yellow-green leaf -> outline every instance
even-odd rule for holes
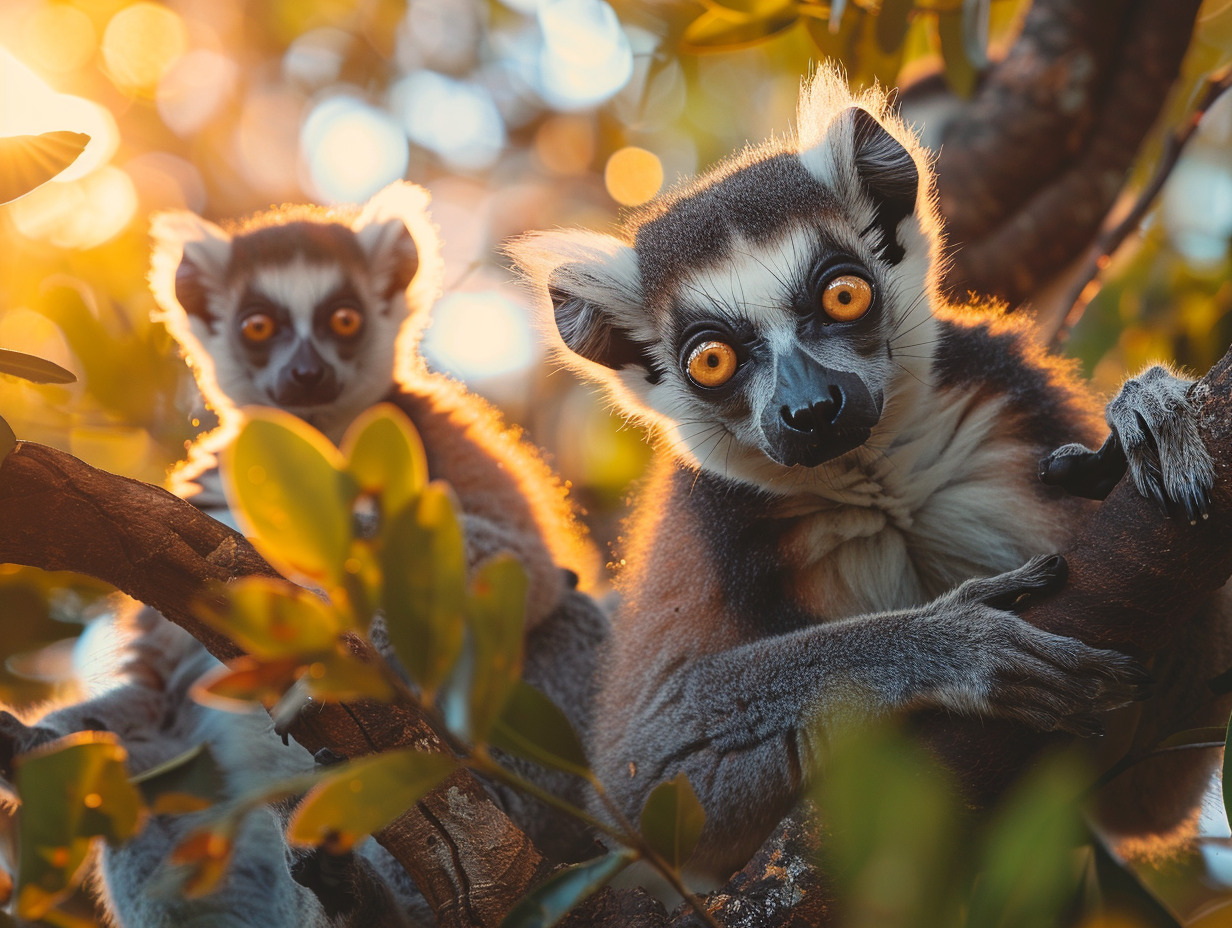
[[[353,477],[344,472],[345,462],[336,448],[320,433],[295,416],[281,410],[252,407],[245,411],[248,419],[233,444],[220,455],[226,493],[233,510],[262,553],[283,573],[302,576],[331,589],[341,584],[352,536],[352,509],[357,492]]]
[[[510,912],[501,923],[500,928],[552,928],[573,908],[608,883],[636,859],[630,851],[622,850],[563,869],[532,889]]]
[[[705,11],[686,27],[680,41],[680,52],[687,54],[697,54],[729,51],[757,44],[792,27],[798,21],[799,13],[793,0],[774,4],[759,15],[747,15],[720,9],[710,9]]]
[[[380,499],[380,511],[384,519],[388,519],[403,509],[424,487],[427,481],[427,464],[423,444],[408,417],[394,405],[383,402],[361,413],[348,429],[342,440],[341,451],[347,462],[347,469],[358,485],[361,493],[370,494]]]
[[[961,11],[937,14],[937,25],[947,82],[952,90],[961,98],[969,98],[974,91],[978,75],[975,65],[968,56],[966,40],[964,34],[964,17]]]
[[[394,687],[380,668],[360,660],[344,648],[336,648],[319,656],[306,668],[302,678],[306,694],[318,701],[348,701],[360,699],[370,699],[378,701],[389,701],[395,697]]]
[[[643,808],[640,821],[641,832],[653,849],[672,867],[678,869],[687,862],[695,850],[706,820],[706,814],[683,770],[672,780],[660,784],[652,791]]]
[[[334,648],[339,638],[350,627],[346,617],[318,596],[288,582],[269,578],[254,577],[238,580],[219,588],[227,599],[223,609],[203,604],[195,611],[201,619],[255,657],[266,660],[311,655]]]
[[[69,131],[54,131],[37,135],[20,135],[0,138],[0,203],[8,202],[32,191],[61,172],[76,160],[91,139],[87,134]]]
[[[53,362],[21,352],[0,348],[0,373],[12,375],[37,384],[63,384],[75,382],[77,378],[73,373]]]
[[[192,695],[198,702],[221,710],[244,713],[252,710],[252,703],[258,703],[267,707],[275,705],[295,681],[304,663],[298,658],[284,658],[265,661],[249,656],[241,656],[226,666],[217,668],[204,674],[193,687]]]
[[[140,828],[146,812],[136,788],[129,782],[125,764],[127,753],[112,733],[82,732],[41,747],[16,761],[16,788],[21,801],[19,824],[20,859],[17,894],[17,915],[36,921],[79,883],[81,867],[95,836],[116,844],[133,836]]]
[[[590,777],[588,761],[577,735],[562,711],[543,693],[524,681],[518,681],[512,689],[500,715],[492,727],[489,740],[493,746],[543,765],[553,767],[584,777]]]
[[[463,739],[477,743],[484,742],[511,689],[521,675],[526,596],[528,583],[525,571],[516,559],[508,555],[499,555],[481,565],[473,578],[464,609],[469,636],[462,656],[441,695],[441,702],[448,726]]]
[[[293,844],[316,845],[329,840],[334,847],[347,848],[363,837],[382,828],[419,800],[457,768],[457,761],[448,755],[422,752],[408,749],[388,752],[350,762],[333,771],[301,801],[288,826],[287,837]]]
[[[223,775],[208,745],[203,743],[168,761],[142,773],[132,779],[154,814],[177,814],[201,809],[210,806],[222,797],[224,786]]]
[[[181,891],[187,898],[199,898],[212,892],[219,887],[233,857],[235,829],[238,825],[238,819],[229,817],[193,831],[173,849],[169,859],[170,865],[186,868],[187,872]]]
[[[876,18],[875,31],[878,46],[882,52],[889,53],[900,50],[910,27],[910,15],[914,5],[914,0],[882,0],[881,8]]]
[[[437,687],[445,679],[461,651],[464,631],[463,610],[467,587],[464,538],[452,494],[444,484],[435,482],[428,484],[413,503],[393,518],[386,532],[381,556],[384,581],[382,603],[391,644],[399,660],[430,701]]]

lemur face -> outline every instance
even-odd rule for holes
[[[720,168],[635,215],[625,239],[588,233],[548,233],[528,238],[514,248],[515,258],[549,293],[555,329],[568,364],[605,383],[628,414],[663,428],[675,448],[699,466],[728,477],[780,486],[859,449],[877,449],[897,398],[928,375],[922,345],[930,340],[933,237],[927,181],[910,150],[867,109],[853,105],[844,88],[845,106],[823,115],[809,112],[809,94],[802,105],[801,145],[764,147]],[[915,142],[900,123],[890,123],[912,148]],[[835,88],[824,86],[825,104],[834,104]]]
[[[404,218],[340,214],[307,207],[281,209],[253,217],[229,232],[188,213],[162,215],[155,224],[157,276],[160,247],[180,246],[162,262],[174,268],[170,289],[182,314],[168,319],[180,341],[211,404],[278,406],[300,416],[336,440],[355,415],[387,394],[394,382],[398,340],[413,306],[407,290],[420,272],[420,249]],[[394,193],[414,191],[426,202],[417,188],[402,184]],[[166,309],[169,296],[158,294]]]

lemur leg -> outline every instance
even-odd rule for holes
[[[1128,732],[1121,738],[1111,729],[1109,751],[1104,751],[1100,760],[1109,766],[1127,753],[1133,756],[1148,754],[1164,739],[1178,732],[1201,727],[1225,728],[1232,709],[1232,694],[1215,695],[1208,685],[1213,678],[1232,667],[1232,587],[1225,586],[1179,632],[1176,639],[1153,659],[1151,669],[1156,679],[1168,681],[1168,686],[1148,700],[1115,714],[1113,725]],[[1131,766],[1101,789],[1097,798],[1097,820],[1118,837],[1156,836],[1167,844],[1170,838],[1189,839],[1200,801],[1223,754],[1217,747],[1157,753]]]
[[[1106,409],[1106,419],[1112,434],[1097,452],[1076,443],[1060,447],[1040,463],[1040,477],[1045,483],[1062,486],[1075,494],[1098,499],[1105,497],[1127,471],[1140,494],[1155,501],[1169,515],[1186,517],[1191,523],[1206,517],[1215,468],[1198,432],[1195,412],[1189,397],[1194,381],[1178,377],[1163,365],[1155,365],[1136,377],[1127,380]]]

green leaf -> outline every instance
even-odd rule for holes
[[[8,202],[32,191],[61,172],[76,160],[91,139],[87,134],[69,131],[55,131],[36,135],[20,135],[0,138],[0,203]]]
[[[847,70],[849,83],[855,86],[866,86],[878,81],[885,85],[892,85],[895,81],[902,62],[904,50],[902,46],[888,53],[881,49],[877,36],[877,18],[856,5],[849,9],[843,18],[838,33],[831,32],[826,22],[815,17],[806,18],[806,27],[819,50],[824,56],[842,61]]]
[[[975,64],[968,56],[964,25],[964,13],[960,11],[939,13],[937,19],[938,30],[947,83],[958,96],[964,99],[968,98],[973,94],[978,76]]]
[[[875,32],[878,45],[881,51],[888,53],[900,50],[910,27],[910,15],[914,6],[914,0],[883,0],[880,11],[876,17]]]
[[[502,921],[500,928],[552,928],[573,908],[608,883],[636,859],[630,851],[622,850],[560,870],[542,883],[530,890]]]
[[[352,507],[358,492],[352,477],[344,472],[345,462],[335,447],[309,424],[282,410],[254,407],[245,411],[248,419],[233,444],[220,455],[224,485],[229,503],[261,551],[281,572],[302,576],[331,590],[341,584],[351,542]]]
[[[1227,728],[1215,726],[1189,729],[1177,732],[1163,740],[1156,746],[1156,750],[1212,743],[1223,743],[1227,735]]]
[[[418,801],[457,768],[457,761],[448,755],[406,749],[384,753],[350,762],[333,771],[302,800],[291,819],[287,831],[287,840],[300,845],[316,845],[329,841],[333,847],[347,848],[363,837],[381,829]]]
[[[43,384],[63,384],[77,381],[76,375],[53,362],[21,352],[0,348],[0,372],[18,377],[34,383]]]
[[[420,438],[409,418],[397,407],[384,402],[366,410],[351,424],[342,440],[341,451],[347,462],[347,470],[355,478],[361,493],[375,495],[380,501],[380,511],[386,520],[402,510],[422,491],[427,481],[426,455]]]
[[[1222,765],[1222,784],[1221,788],[1224,805],[1225,816],[1232,825],[1232,784],[1232,735],[1232,719],[1230,719],[1225,734],[1225,752]]]
[[[154,814],[178,814],[208,807],[221,799],[225,785],[222,773],[208,745],[203,743],[178,756],[135,777],[131,781],[139,788],[144,799]]]
[[[92,839],[99,836],[114,844],[125,841],[139,830],[146,813],[138,791],[129,781],[125,766],[126,752],[112,733],[82,732],[49,744],[17,759],[15,780],[21,803],[19,827],[20,858],[17,894],[17,915],[37,921],[78,883]]]
[[[0,417],[0,464],[15,447],[17,440],[15,434],[7,421]]]
[[[423,691],[425,702],[431,702],[436,689],[448,674],[463,647],[463,611],[466,594],[466,565],[464,539],[452,494],[444,484],[435,482],[428,484],[416,500],[395,517],[386,531],[381,556],[383,578],[382,604],[388,628],[389,639],[399,660]]]
[[[823,867],[835,882],[835,891],[850,911],[877,913],[877,924],[926,928],[951,928],[964,923],[960,916],[962,865],[957,853],[962,845],[958,828],[962,815],[953,787],[923,748],[891,729],[870,724],[849,730],[829,728],[810,743],[827,745],[826,771],[810,792],[827,827]]]
[[[441,701],[448,726],[462,738],[473,743],[483,743],[521,673],[526,600],[528,581],[522,565],[510,555],[499,555],[480,566],[473,578],[464,609],[469,636],[463,655],[441,694]]]
[[[316,701],[341,702],[363,699],[370,699],[383,702],[392,700],[395,696],[395,691],[389,680],[379,667],[361,660],[344,647],[320,654],[307,668],[302,678],[306,694]]]
[[[650,794],[642,811],[640,825],[642,834],[653,849],[671,866],[677,870],[687,862],[695,850],[706,820],[706,814],[683,770],[673,780],[659,784]]]
[[[557,768],[586,778],[590,777],[589,765],[579,739],[562,711],[543,693],[524,681],[518,681],[513,687],[500,715],[492,727],[490,741],[494,747],[531,760],[542,765]]]
[[[333,650],[341,635],[349,629],[349,622],[340,612],[314,594],[285,581],[251,576],[221,587],[227,604],[221,609],[203,603],[194,611],[203,621],[229,638],[254,657],[269,660],[310,655]]]
[[[679,46],[681,52],[687,54],[700,54],[735,50],[757,44],[792,27],[798,20],[799,14],[795,0],[775,0],[759,5],[756,13],[743,14],[715,8],[705,11],[685,28]]]
[[[1079,814],[1078,799],[1087,781],[1085,771],[1070,758],[1060,757],[1034,771],[1014,788],[997,810],[986,835],[982,873],[970,903],[968,924],[1010,927],[1060,924],[1065,904],[1073,895],[1077,881],[1068,852],[1082,843],[1085,831]]]

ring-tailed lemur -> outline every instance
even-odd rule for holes
[[[200,441],[173,480],[182,494],[225,519],[213,454],[233,438],[244,404],[281,406],[307,420],[336,442],[356,415],[380,400],[392,402],[410,416],[424,443],[431,477],[449,481],[460,503],[471,566],[502,550],[518,556],[529,576],[524,677],[560,704],[583,737],[589,726],[597,651],[606,633],[606,619],[577,583],[593,571],[591,551],[583,541],[560,486],[536,452],[502,424],[495,410],[456,382],[428,371],[415,350],[429,307],[440,291],[442,269],[436,232],[427,215],[428,194],[414,185],[398,182],[360,208],[281,207],[222,228],[186,211],[154,217],[151,283],[163,319],[183,350],[207,402],[219,413],[220,429]],[[292,928],[331,923],[339,908],[351,926],[402,925],[402,906],[416,907],[416,895],[401,867],[371,841],[363,847],[381,878],[363,865],[340,877],[364,882],[317,896],[292,880],[276,815],[258,812],[248,824],[223,890],[196,901],[149,890],[166,854],[195,819],[155,817],[138,839],[103,856],[103,881],[111,909],[121,925],[147,927],[198,924]],[[123,657],[129,684],[83,703],[61,709],[24,728],[9,715],[4,726],[22,748],[83,728],[115,730],[126,744],[134,773],[151,767],[203,741],[210,744],[235,794],[260,781],[311,769],[314,759],[295,743],[286,747],[264,712],[241,717],[197,705],[187,694],[194,680],[217,663],[185,632],[147,608],[137,615],[135,633]],[[548,855],[567,860],[589,851],[593,842],[580,826],[512,793],[496,791],[512,816]],[[576,793],[581,781],[528,765],[520,771],[556,792]],[[399,906],[386,906],[385,883],[392,885]]]
[[[510,252],[541,295],[545,328],[566,365],[605,386],[625,415],[652,428],[660,451],[625,536],[628,547],[596,719],[596,770],[628,814],[636,813],[654,786],[685,771],[709,815],[696,863],[723,875],[742,864],[795,802],[817,768],[827,728],[841,721],[926,707],[1015,719],[1034,727],[1089,735],[1101,731],[1101,716],[1139,697],[1146,673],[1126,657],[1035,629],[1012,611],[1018,596],[1062,583],[1065,563],[1055,556],[1091,506],[1038,479],[1041,458],[1066,443],[1097,441],[1098,407],[1067,365],[1035,349],[1026,331],[991,308],[947,306],[937,290],[942,238],[927,155],[881,94],[850,95],[840,75],[825,71],[801,95],[798,133],[747,151],[635,212],[617,236],[578,231],[536,233],[513,245]],[[1185,381],[1156,367],[1128,382],[1106,413],[1137,487],[1197,519],[1212,481],[1212,464],[1195,431]],[[1141,711],[1139,737],[1157,735],[1175,713],[1203,702],[1204,681],[1232,663],[1224,608],[1215,609],[1154,665],[1169,695],[1117,715]],[[1109,821],[1126,833],[1166,831],[1193,809],[1211,764],[1190,754],[1118,783],[1129,795]],[[1046,459],[1044,477],[1105,494],[1119,477],[1082,445],[1072,444]],[[1227,721],[1227,699],[1189,716],[1181,727]]]

